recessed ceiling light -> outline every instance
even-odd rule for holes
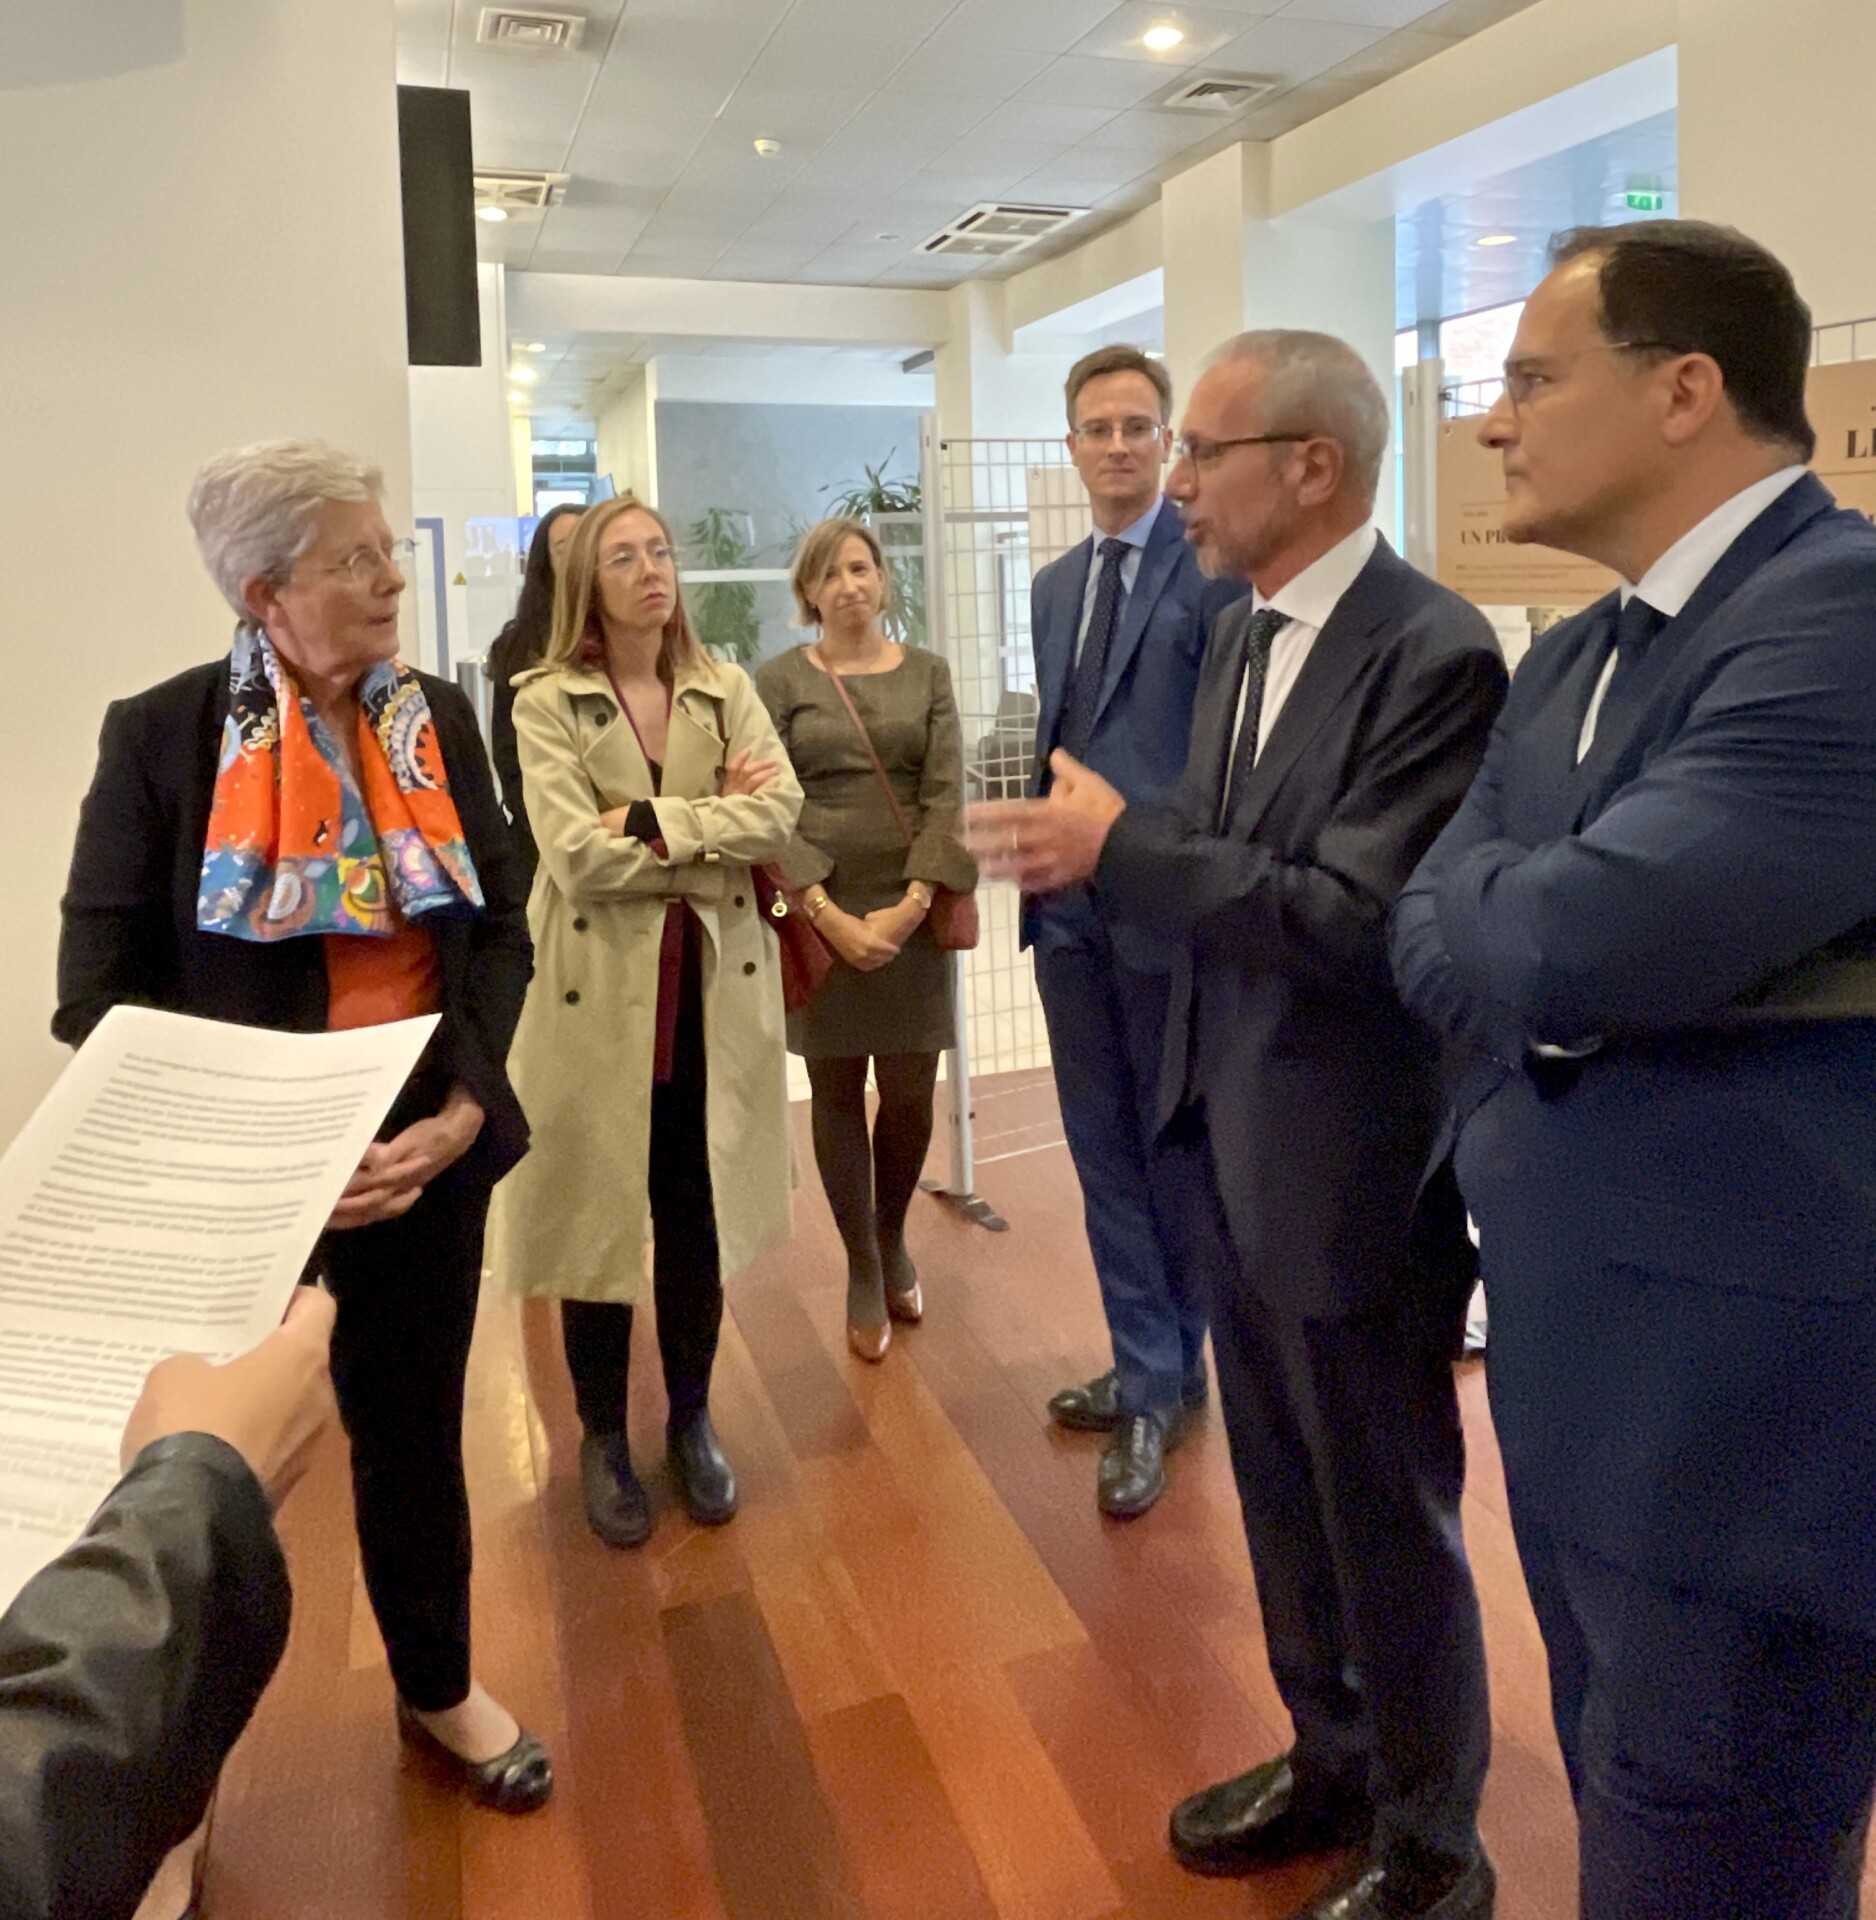
[[[485,205],[477,210],[477,217],[488,224],[500,224],[510,218],[506,209],[496,205]]]
[[[510,377],[511,381],[524,385],[531,384],[538,380],[540,375],[534,368],[527,366],[517,366],[511,369]]]
[[[543,353],[548,350],[546,342],[538,341],[524,343],[524,350],[530,353]]]
[[[758,155],[764,158],[773,158],[781,152],[781,143],[771,138],[756,138],[753,143],[754,149]]]
[[[1169,22],[1150,27],[1142,36],[1142,44],[1152,52],[1168,52],[1183,43],[1186,36],[1181,28]]]
[[[1519,237],[1514,233],[1498,233],[1480,237],[1476,243],[1479,247],[1494,247],[1515,244]]]

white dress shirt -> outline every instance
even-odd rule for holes
[[[1162,505],[1162,496],[1156,493],[1151,505],[1136,521],[1114,536],[1127,544],[1129,551],[1121,558],[1120,569],[1123,610],[1137,577],[1145,548]],[[1091,537],[1091,557],[1074,654],[1074,662],[1079,663],[1082,646],[1091,624],[1102,568],[1099,547],[1106,536],[1097,529]]]
[[[1250,601],[1253,615],[1268,607],[1286,616],[1286,623],[1273,638],[1262,694],[1253,764],[1262,751],[1318,637],[1339,602],[1371,558],[1379,541],[1379,530],[1370,523],[1339,542],[1266,600],[1254,587]],[[1225,765],[1234,767],[1245,722],[1249,680],[1248,672],[1240,682],[1231,751]]]
[[[1638,583],[1620,582],[1620,600],[1624,607],[1635,597],[1669,620],[1679,615],[1737,537],[1809,469],[1795,463],[1740,491],[1694,526],[1661,555]],[[1579,737],[1576,763],[1581,764],[1593,744],[1600,712],[1616,666],[1616,652],[1612,647],[1592,694]]]

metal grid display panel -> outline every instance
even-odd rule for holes
[[[925,449],[928,509],[927,547],[937,589],[932,598],[932,638],[951,665],[965,746],[967,799],[1018,798],[1026,789],[1033,761],[1037,708],[1035,665],[1030,630],[1030,590],[1036,570],[1086,536],[1091,524],[1084,493],[1060,439],[939,439],[929,427]],[[1038,1123],[1034,1101],[1020,1097],[1048,1076],[1050,1047],[1029,955],[1019,947],[1019,896],[1006,885],[987,885],[980,891],[981,944],[961,959],[964,1023],[977,1123],[972,1147],[980,1164],[1061,1143],[1059,1118]],[[1022,1079],[984,1089],[986,1078],[1012,1075]]]

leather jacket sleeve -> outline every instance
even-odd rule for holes
[[[0,1920],[128,1920],[163,1857],[200,1823],[221,1767],[284,1652],[291,1604],[287,1573],[262,1487],[234,1449],[207,1435],[185,1433],[146,1447],[74,1545],[29,1582],[0,1620]]]

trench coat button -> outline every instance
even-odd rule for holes
[[[572,921],[573,930],[581,932],[588,930],[588,920],[584,917],[577,917]]]
[[[603,727],[609,724],[612,717],[611,711],[601,710],[594,714],[594,726]]]
[[[738,894],[733,897],[733,906],[738,909],[744,908],[745,903],[744,895]]]
[[[564,995],[565,1003],[571,1006],[579,1003],[581,995],[577,989],[568,989]]]
[[[743,971],[746,976],[753,976],[757,971],[757,966],[755,962],[751,961],[746,961],[743,967]]]

